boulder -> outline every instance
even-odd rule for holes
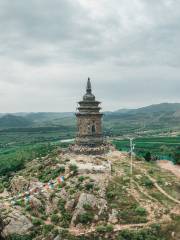
[[[68,201],[67,202],[65,206],[65,209],[70,212],[73,211],[75,204],[75,199],[72,199]]]
[[[20,211],[14,210],[8,215],[7,219],[8,223],[5,227],[3,231],[3,236],[5,236],[5,237],[12,234],[16,234],[23,235],[28,233],[28,231],[32,229],[33,225],[29,219],[25,216],[20,213]]]
[[[56,240],[61,240],[60,236],[58,235],[53,239]]]
[[[109,217],[108,222],[114,224],[116,224],[118,221],[118,211],[116,209],[112,209],[112,213],[108,215],[110,216]]]
[[[85,212],[84,207],[85,204],[92,205],[90,206],[94,209],[96,209],[97,213],[98,216],[102,215],[107,209],[107,203],[105,199],[99,198],[98,198],[92,194],[82,193],[79,198],[77,205],[73,214],[72,220],[71,221],[71,225],[74,226],[76,224],[78,216]]]
[[[0,237],[1,235],[1,234],[4,228],[5,228],[5,224],[3,219],[1,215],[0,216]]]
[[[20,192],[27,191],[29,187],[29,181],[27,180],[22,176],[15,176],[11,181],[11,192],[12,190],[13,194],[17,194],[17,192]]]
[[[42,205],[42,204],[40,200],[33,196],[31,196],[30,203],[30,204],[32,208],[37,209],[43,206]]]

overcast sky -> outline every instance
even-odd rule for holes
[[[133,108],[163,102],[180,102],[180,0],[27,0],[0,0],[0,112],[61,111],[75,111],[77,101],[84,95],[87,78],[91,77],[93,91],[97,99],[102,101],[103,110],[114,110],[122,108]]]

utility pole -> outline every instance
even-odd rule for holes
[[[132,183],[133,169],[133,152],[135,145],[134,143],[133,145],[133,142],[134,138],[129,138],[130,142],[130,187],[132,190]]]

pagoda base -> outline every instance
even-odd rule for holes
[[[91,146],[87,146],[75,144],[69,146],[69,151],[73,152],[77,154],[92,155],[99,155],[104,154],[110,151],[113,147],[112,145],[108,143],[104,143],[104,144],[97,146],[93,147]]]

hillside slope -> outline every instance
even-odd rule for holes
[[[133,180],[129,173],[129,156],[125,153],[114,150],[112,152],[102,156],[92,156],[76,155],[68,151],[62,150],[56,152],[52,152],[48,157],[36,159],[26,165],[25,169],[20,171],[11,179],[9,190],[0,194],[0,201],[3,217],[9,220],[3,232],[7,236],[14,234],[26,235],[26,239],[45,240],[53,240],[57,236],[61,239],[72,239],[76,240],[85,239],[102,239],[133,240],[135,239],[178,240],[180,235],[179,228],[180,215],[179,208],[180,204],[179,181],[174,175],[167,171],[163,171],[154,163],[147,163],[139,159],[134,159],[133,172]],[[28,234],[32,238],[27,238]],[[64,178],[64,182],[60,176]]]

